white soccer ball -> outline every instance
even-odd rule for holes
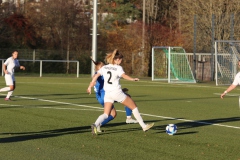
[[[166,127],[166,133],[169,135],[173,135],[177,133],[177,126],[174,124],[168,124]]]

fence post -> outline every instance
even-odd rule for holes
[[[42,60],[40,60],[40,77],[42,77]]]
[[[35,52],[35,48],[33,51],[33,63],[35,63],[36,57]]]
[[[217,74],[217,43],[215,40],[214,44],[215,48],[215,76],[216,86],[218,86],[218,81],[217,77],[218,79]]]
[[[77,61],[77,79],[79,76],[79,61]]]

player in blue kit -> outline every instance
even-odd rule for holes
[[[96,97],[99,103],[103,106],[104,106],[104,100],[105,92],[103,88],[104,84],[104,80],[103,76],[99,76],[94,87],[94,90],[96,94]],[[113,105],[110,114],[107,119],[104,120],[97,128],[97,132],[101,132],[101,131],[100,127],[106,124],[110,121],[114,119],[117,115],[116,110]],[[127,116],[126,121],[126,123],[130,124],[131,123],[139,123],[136,120],[131,117],[132,113],[132,110],[125,106],[126,116]],[[92,58],[93,63],[97,66],[95,67],[96,73],[103,65],[104,67],[104,63],[102,62],[95,62]],[[123,91],[126,95],[130,96],[131,95],[127,94],[128,89],[126,88],[124,88]]]
[[[10,97],[11,96],[13,92],[16,87],[15,79],[14,74],[15,68],[19,67],[20,69],[25,70],[25,68],[24,66],[20,66],[19,61],[17,59],[18,55],[18,51],[14,51],[12,54],[12,56],[7,59],[4,63],[3,66],[3,70],[5,74],[5,80],[6,84],[8,87],[1,88],[0,91],[1,92],[8,92],[6,97],[5,100],[7,101],[11,100]]]
[[[115,101],[119,102],[131,109],[134,116],[137,120],[143,131],[147,131],[151,128],[153,127],[154,123],[146,124],[144,122],[139,112],[135,102],[128,96],[122,91],[119,81],[121,77],[127,80],[134,81],[139,81],[139,79],[137,78],[132,78],[125,73],[123,69],[120,65],[122,61],[123,57],[123,55],[116,50],[113,51],[115,52],[107,54],[106,58],[105,58],[108,65],[105,65],[97,71],[97,72],[93,77],[87,89],[87,93],[91,94],[91,88],[94,87],[97,80],[100,76],[103,76],[104,80],[104,89],[105,93],[104,100],[104,113],[98,117],[94,124],[91,125],[93,135],[97,135],[97,127],[101,125],[104,120],[108,118],[112,110],[112,106]]]

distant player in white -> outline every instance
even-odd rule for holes
[[[240,85],[240,72],[238,72],[235,77],[233,83],[226,89],[228,90],[225,90],[221,95],[222,100],[224,96],[229,92],[235,88],[236,88],[236,86]],[[238,65],[240,68],[240,61],[238,61]]]
[[[137,78],[132,78],[125,74],[125,73],[120,65],[122,61],[123,57],[123,55],[116,50],[114,50],[114,52],[107,55],[105,59],[108,64],[108,65],[103,66],[93,77],[91,82],[87,90],[88,93],[91,94],[91,88],[95,85],[96,81],[99,76],[103,75],[104,79],[104,88],[105,92],[104,103],[104,113],[98,117],[98,118],[94,124],[92,124],[92,134],[97,134],[97,128],[104,120],[108,118],[109,115],[112,108],[112,104],[116,101],[121,103],[131,109],[134,116],[137,120],[144,131],[146,131],[150,129],[154,124],[155,123],[147,124],[144,123],[142,118],[134,101],[122,91],[121,86],[119,83],[120,78],[122,77],[127,80],[134,81],[139,81],[139,79]]]
[[[20,67],[20,69],[25,70],[25,67],[24,66],[20,66],[19,61],[17,59],[18,55],[18,51],[14,51],[12,54],[12,56],[7,59],[4,63],[3,66],[3,70],[5,74],[5,80],[6,84],[8,87],[1,88],[0,91],[1,92],[5,92],[7,91],[8,93],[5,99],[6,101],[11,100],[10,97],[11,96],[13,92],[16,87],[15,79],[14,74],[14,72],[15,68]]]

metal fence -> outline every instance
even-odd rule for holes
[[[40,66],[39,64],[39,73],[40,75],[38,76],[42,77],[42,75],[45,71],[43,69],[43,65],[46,64],[42,62],[54,63],[58,62],[59,63],[76,63],[76,76],[78,79],[79,75],[79,61],[71,60],[72,61],[62,60],[28,60],[20,59],[17,61],[27,62],[31,62],[36,63],[34,62],[39,62]],[[2,62],[2,67],[3,65],[3,64],[5,60],[6,59],[0,59]],[[4,75],[3,70],[2,68],[2,76]]]

